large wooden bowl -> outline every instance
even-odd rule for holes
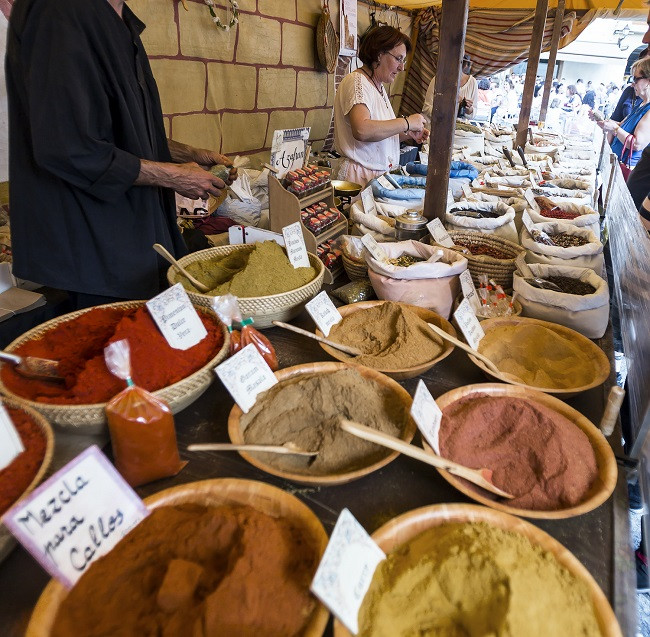
[[[396,380],[402,380],[416,377],[426,372],[452,352],[454,345],[443,339],[443,349],[437,357],[426,363],[397,370],[377,369],[382,373]],[[430,310],[404,303],[397,303],[400,305],[411,310],[420,318],[439,327],[452,336],[457,338],[457,333],[451,323],[438,314]],[[350,304],[338,308],[341,315],[345,317],[355,312],[381,305],[390,301],[380,300],[374,300]],[[320,342],[321,347],[332,357],[343,362],[354,364],[354,357],[333,348]],[[323,337],[322,332],[317,329],[316,334]],[[432,339],[437,337],[432,331]]]
[[[1,400],[5,407],[22,410],[35,422],[40,429],[46,443],[44,456],[40,466],[29,485],[16,500],[12,505],[29,495],[40,483],[44,478],[52,461],[54,449],[54,434],[51,427],[45,418],[36,411],[16,401],[9,398],[3,397]],[[0,563],[10,553],[16,543],[13,536],[4,525],[0,523]]]
[[[294,496],[276,487],[255,481],[228,478],[201,481],[186,484],[164,490],[143,500],[149,508],[189,503],[211,506],[234,504],[246,505],[271,516],[287,518],[300,525],[308,536],[312,538],[318,548],[319,556],[323,554],[328,541],[327,535],[320,521],[308,507]],[[67,595],[67,589],[60,583],[52,578],[42,593],[34,609],[26,633],[26,637],[44,637],[49,636],[60,605]],[[319,602],[312,614],[303,634],[309,637],[319,637],[323,634],[329,615],[327,609]]]
[[[606,597],[590,573],[572,553],[556,540],[537,527],[514,516],[475,505],[463,504],[439,504],[416,509],[401,515],[388,522],[371,535],[384,552],[390,552],[428,529],[450,523],[484,522],[500,529],[521,534],[533,544],[552,554],[558,562],[575,577],[585,582],[590,591],[595,614],[602,637],[622,637],[620,626]],[[339,621],[334,621],[334,637],[350,637],[350,634]]]
[[[558,324],[538,319],[519,317],[502,317],[483,320],[481,326],[485,332],[503,327],[524,324],[535,324],[548,328],[561,336],[577,343],[583,352],[587,353],[592,361],[594,372],[594,380],[586,385],[567,388],[547,388],[528,385],[522,382],[518,382],[512,379],[508,375],[494,373],[481,361],[472,355],[468,354],[471,361],[484,371],[487,375],[503,382],[551,394],[556,394],[567,398],[601,385],[610,376],[610,363],[605,353],[591,340],[574,330]]]
[[[310,264],[316,271],[316,277],[301,287],[279,294],[256,297],[239,297],[238,301],[240,309],[244,318],[252,317],[256,328],[261,329],[272,327],[272,321],[277,320],[286,322],[294,318],[303,310],[305,303],[312,299],[320,290],[322,286],[326,267],[316,255],[308,253]],[[215,257],[225,255],[245,247],[245,245],[225,245],[198,251],[185,256],[178,260],[179,264],[184,267],[195,262],[208,260]],[[214,297],[209,295],[196,292],[186,291],[194,305],[212,308]],[[171,286],[180,280],[180,275],[174,266],[170,266],[167,272],[167,278]]]
[[[385,457],[378,461],[356,470],[340,473],[324,475],[312,475],[285,471],[267,463],[259,456],[242,451],[240,453],[249,463],[266,472],[295,482],[312,485],[333,485],[346,483],[365,476],[383,467],[392,461],[400,454],[396,451],[387,452]],[[400,437],[406,442],[410,442],[415,434],[416,426],[410,415],[410,408],[412,399],[408,392],[396,382],[381,373],[371,369],[360,366],[354,367],[363,376],[376,382],[392,392],[396,400],[402,404],[408,416],[405,428]],[[344,363],[324,362],[317,362],[288,367],[274,373],[280,382],[303,374],[330,373],[350,367]],[[246,444],[240,422],[243,411],[235,404],[230,412],[228,420],[228,431],[231,442],[235,444]],[[337,400],[334,395],[331,400]]]
[[[444,479],[457,489],[472,499],[491,508],[508,513],[534,519],[562,519],[578,516],[593,510],[605,502],[613,492],[617,481],[617,463],[611,447],[599,429],[580,413],[559,399],[542,392],[530,390],[522,387],[491,383],[469,385],[452,390],[435,399],[441,410],[459,400],[475,394],[485,394],[496,397],[504,397],[519,398],[543,405],[568,419],[587,436],[595,454],[599,474],[582,502],[574,506],[555,510],[539,510],[523,509],[508,505],[508,500],[502,500],[477,486],[444,470],[438,470]],[[426,451],[433,453],[431,448],[424,440],[423,444]]]
[[[31,408],[42,414],[52,423],[72,431],[87,434],[99,433],[105,430],[106,424],[105,406],[106,402],[90,404],[56,404],[29,400],[14,393],[5,386],[0,376],[0,392],[23,406]],[[171,385],[152,392],[155,397],[166,401],[174,415],[184,409],[202,395],[214,379],[213,368],[228,356],[230,335],[226,327],[217,317],[212,309],[205,307],[196,309],[210,315],[220,323],[224,342],[221,347],[209,361],[194,373]],[[4,350],[11,352],[24,342],[41,338],[45,333],[62,323],[72,320],[97,307],[119,309],[138,308],[144,305],[146,301],[138,300],[114,303],[79,310],[50,320],[30,330],[9,344]]]

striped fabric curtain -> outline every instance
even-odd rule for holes
[[[465,52],[471,56],[472,64],[472,76],[485,77],[511,67],[528,58],[530,41],[532,36],[534,17],[534,11],[524,10],[493,11],[480,9],[469,9],[465,45]],[[436,70],[439,44],[439,31],[442,7],[433,7],[420,12],[416,20],[415,27],[417,34],[413,57],[406,79],[400,109],[402,115],[421,111],[428,86]],[[543,41],[543,50],[550,46],[555,10],[549,10],[545,26]],[[576,18],[576,12],[570,12],[564,15],[562,35],[570,34]]]

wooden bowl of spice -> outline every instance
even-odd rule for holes
[[[609,498],[615,487],[618,473],[616,461],[611,447],[603,435],[586,417],[559,399],[539,391],[496,383],[468,385],[450,391],[435,399],[443,413],[439,436],[440,455],[468,466],[493,470],[493,483],[516,497],[511,500],[502,499],[444,470],[439,472],[450,484],[469,497],[492,508],[524,517],[539,519],[563,519],[584,514],[595,509]],[[425,441],[424,446],[427,451],[433,451]]]
[[[193,275],[202,280],[201,274],[192,268],[199,268],[201,264],[233,255],[249,253],[259,245],[264,247],[259,259],[256,258],[250,268],[245,259],[224,265],[224,282],[229,275],[231,282],[235,275],[241,277],[237,282],[237,287],[226,290],[238,297],[239,305],[243,318],[253,317],[255,328],[262,329],[272,327],[272,322],[277,320],[286,322],[294,318],[303,310],[305,303],[312,299],[321,289],[325,272],[325,268],[321,260],[315,255],[308,253],[310,264],[312,271],[307,273],[308,268],[294,268],[289,263],[284,250],[272,250],[277,244],[271,241],[267,241],[260,244],[229,245],[210,248],[192,253],[178,260],[179,264],[188,269]],[[184,284],[189,297],[195,305],[211,308],[215,294],[200,294],[172,265],[166,274],[170,285],[180,282]],[[297,282],[295,288],[286,290],[285,279],[289,280]],[[265,291],[285,288],[284,292],[274,293]],[[247,292],[253,289],[258,290],[249,296]],[[210,282],[218,281],[222,283],[219,277]]]
[[[427,309],[403,303],[381,300],[354,303],[338,308],[344,320],[332,328],[329,337],[333,341],[356,347],[371,354],[359,357],[354,357],[321,343],[321,347],[333,358],[346,363],[370,367],[396,380],[402,380],[416,377],[426,372],[452,352],[454,346],[434,333],[424,322],[435,324],[453,337],[458,337],[451,323],[438,314]],[[316,330],[317,335],[322,336],[321,330]],[[349,317],[354,320],[345,320]]]
[[[374,634],[367,622],[372,621],[383,627],[395,626],[385,634],[419,634],[421,628],[440,634],[464,634],[468,621],[480,634],[496,634],[498,626],[509,626],[512,634],[529,634],[528,626],[544,627],[542,633],[550,635],[587,635],[595,637],[622,637],[621,629],[607,598],[591,574],[574,555],[559,542],[536,526],[512,515],[471,504],[439,504],[415,509],[394,518],[371,535],[389,558],[379,565],[359,613],[360,634]],[[334,620],[334,637],[347,637],[351,635],[339,621]],[[397,597],[410,600],[408,604],[398,603]]]
[[[234,479],[215,479],[184,484],[160,492],[144,500],[152,513],[129,534],[132,543],[149,539],[148,549],[126,560],[121,557],[129,548],[124,541],[90,567],[71,592],[56,580],[51,580],[42,593],[33,611],[26,633],[27,637],[45,637],[52,634],[55,623],[66,621],[66,608],[62,605],[71,594],[70,603],[89,607],[77,611],[87,627],[100,621],[105,634],[127,633],[142,634],[148,625],[147,634],[186,634],[185,630],[153,629],[157,622],[171,621],[175,613],[158,611],[158,617],[154,616],[165,583],[154,579],[170,571],[167,563],[186,560],[205,569],[217,567],[216,574],[202,576],[201,600],[186,612],[186,627],[198,618],[213,626],[212,634],[298,634],[308,637],[320,637],[324,632],[330,613],[309,591],[309,584],[328,541],[323,525],[312,511],[296,497],[276,487],[257,481]],[[170,537],[170,523],[165,527],[164,521],[176,522],[174,529],[184,529],[188,535],[179,546],[173,546],[182,538]],[[153,588],[157,597],[143,611],[140,607],[141,597]],[[140,559],[147,560],[147,586],[138,581]],[[188,584],[185,580],[172,583],[174,597]],[[74,623],[73,633],[87,634],[87,629]],[[131,590],[124,578],[136,580]],[[233,535],[229,529],[236,525],[241,529]],[[97,567],[106,569],[105,573],[91,572]],[[206,555],[219,555],[218,559],[200,558]],[[107,590],[112,599],[100,594],[100,590]],[[139,615],[137,628],[133,624],[134,614]],[[122,624],[128,618],[132,632]],[[128,565],[130,572],[125,576],[123,570]],[[108,581],[92,582],[105,576]]]
[[[50,426],[46,419],[36,411],[14,400],[4,397],[2,401],[21,439],[24,449],[9,465],[0,471],[0,517],[19,500],[27,496],[43,480],[52,460],[54,448],[54,435]],[[6,557],[15,545],[15,540],[4,525],[0,524],[0,562]]]
[[[258,396],[256,403],[245,415],[236,404],[231,410],[228,421],[228,431],[231,442],[237,444],[251,443],[276,445],[290,443],[305,451],[320,451],[316,457],[306,457],[255,452],[239,452],[249,463],[266,472],[296,482],[313,485],[333,485],[346,483],[365,476],[385,466],[400,455],[346,433],[338,426],[341,417],[360,422],[408,442],[412,440],[417,426],[410,415],[411,397],[400,384],[377,371],[360,366],[352,366],[337,362],[318,362],[285,368],[275,373],[279,383]]]
[[[561,396],[566,398],[601,385],[610,375],[610,363],[604,352],[593,342],[573,329],[554,323],[537,319],[511,316],[487,319],[480,323],[486,335],[480,341],[478,351],[492,360],[502,373],[496,374],[481,361],[469,353],[469,358],[488,375],[503,382]]]
[[[103,356],[104,346],[110,341],[124,338],[130,341],[132,376],[135,383],[166,402],[174,414],[188,406],[204,392],[213,380],[213,368],[228,355],[229,335],[226,327],[210,308],[196,308],[208,333],[200,343],[186,350],[176,350],[170,347],[149,315],[144,301],[128,301],[84,309],[48,321],[22,335],[5,349],[10,352],[61,361],[60,369],[65,379],[64,383],[27,379],[16,372],[11,366],[3,365],[0,371],[0,391],[20,404],[36,410],[54,424],[86,433],[99,433],[106,427],[105,403],[124,388],[124,382],[111,374],[106,367]]]

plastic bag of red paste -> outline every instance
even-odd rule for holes
[[[248,345],[253,343],[267,363],[272,371],[276,371],[278,367],[277,355],[270,341],[254,327],[252,318],[242,319],[237,299],[234,295],[228,294],[214,298],[213,305],[215,312],[226,325],[230,333],[230,355],[234,354]],[[236,330],[231,327],[234,320],[241,323],[241,331]]]
[[[128,483],[134,487],[165,477],[177,474],[187,463],[180,460],[175,433],[173,416],[167,404],[147,391],[134,385],[131,377],[129,344],[125,339],[110,344],[105,349],[105,358],[108,369],[115,375],[127,381],[127,387],[107,403],[106,412],[115,464],[118,470]]]

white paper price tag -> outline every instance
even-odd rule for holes
[[[20,437],[4,405],[0,403],[0,471],[10,465],[18,455],[24,451],[24,446]]]
[[[537,186],[537,183],[539,179],[535,171],[533,170],[529,170],[529,177],[530,181],[533,186]]]
[[[462,191],[464,195],[468,198],[472,196],[472,191],[468,184],[464,183],[461,186]]]
[[[442,416],[442,412],[423,381],[420,379],[417,386],[410,412],[420,431],[436,454],[440,455],[439,442],[439,433]]]
[[[385,252],[373,237],[369,234],[366,234],[361,237],[361,241],[372,257],[379,261],[387,261],[387,256]]]
[[[369,186],[360,192],[364,213],[376,216],[377,214],[376,202],[375,202],[371,186]]]
[[[170,346],[175,349],[186,350],[200,342],[207,335],[207,331],[182,285],[178,283],[146,302],[146,306]]]
[[[386,556],[354,517],[348,509],[343,509],[337,521],[319,566],[309,588],[354,635],[358,632],[358,612],[378,564],[384,560]]]
[[[431,235],[435,242],[446,247],[453,247],[454,243],[447,231],[444,227],[440,219],[436,218],[429,222],[426,227]]]
[[[459,275],[463,297],[469,301],[475,312],[477,311],[480,306],[480,302],[478,296],[470,271],[467,269]]]
[[[61,581],[66,587],[71,588],[92,562],[109,552],[126,533],[149,514],[146,506],[96,446],[91,446],[51,477],[31,494],[7,512],[1,519],[12,533],[50,575]]]
[[[282,232],[284,239],[287,256],[294,268],[303,267],[309,267],[310,265],[305,243],[300,222],[298,221],[283,228]]]
[[[524,194],[526,201],[530,204],[531,208],[537,212],[540,210],[539,206],[535,200],[535,197],[531,189],[527,189]]]
[[[480,342],[484,335],[484,331],[479,322],[468,300],[464,299],[459,305],[457,309],[454,313],[454,317],[462,332],[467,342],[473,349],[477,350]]]
[[[342,320],[342,316],[325,291],[322,291],[304,306],[320,330],[327,338],[332,326],[336,324]]]
[[[277,383],[277,379],[255,345],[251,343],[222,363],[215,368],[215,372],[243,412],[247,413],[255,403],[257,396]]]
[[[395,185],[389,181],[385,175],[380,175],[382,176],[377,177],[377,182],[385,188],[391,190],[395,189]]]
[[[534,225],[534,223],[531,218],[529,214],[525,209],[522,214],[522,222],[524,226],[529,233],[530,234],[532,234],[532,228]]]

